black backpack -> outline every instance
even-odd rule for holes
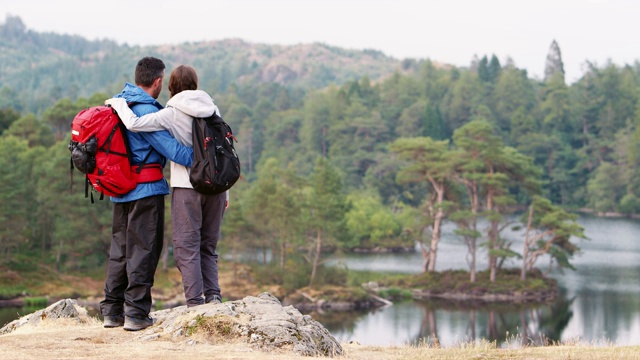
[[[194,118],[192,125],[193,155],[192,166],[190,172],[190,181],[194,189],[199,192],[208,195],[221,193],[232,187],[240,177],[240,162],[234,147],[235,138],[230,127],[221,117],[215,113],[207,118]]]

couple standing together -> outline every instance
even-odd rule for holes
[[[228,204],[228,192],[212,195],[202,194],[194,190],[189,180],[189,169],[192,159],[192,122],[194,117],[207,117],[220,112],[211,97],[204,91],[198,89],[198,77],[193,67],[181,65],[171,72],[169,83],[170,99],[165,108],[156,100],[162,89],[165,72],[165,66],[162,60],[152,57],[145,57],[138,62],[135,71],[135,85],[127,83],[121,93],[105,102],[113,107],[129,131],[126,131],[133,159],[133,165],[166,164],[167,159],[171,160],[171,216],[174,258],[182,277],[187,306],[221,302],[216,249],[224,212]],[[151,290],[163,245],[164,229],[164,196],[170,193],[168,182],[164,178],[159,181],[138,184],[134,190],[121,197],[110,197],[113,204],[112,238],[104,290],[106,298],[99,304],[104,320],[104,328],[124,326],[124,330],[135,331],[152,326],[155,321],[149,317],[152,303]]]

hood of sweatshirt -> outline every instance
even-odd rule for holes
[[[162,109],[163,107],[159,102],[148,94],[141,88],[133,84],[127,82],[124,88],[121,93],[114,96],[114,97],[119,98],[123,98],[129,103],[145,104],[149,104],[154,106],[158,109]]]
[[[192,117],[202,118],[211,116],[214,112],[218,112],[218,108],[214,103],[212,98],[205,92],[201,90],[185,90],[175,95],[167,102],[167,106],[173,107]]]

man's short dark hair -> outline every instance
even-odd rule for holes
[[[141,86],[148,87],[152,86],[154,81],[158,78],[162,77],[165,69],[165,65],[163,61],[157,58],[153,57],[143,57],[137,64],[135,71],[135,81],[136,85]]]

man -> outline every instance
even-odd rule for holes
[[[124,326],[125,330],[134,331],[141,330],[153,325],[153,320],[149,316],[152,302],[151,293],[155,272],[162,249],[164,233],[164,196],[169,194],[169,185],[161,175],[159,180],[137,184],[134,190],[120,197],[110,197],[114,204],[113,211],[112,236],[105,287],[105,298],[100,305],[105,328]],[[166,131],[136,133],[126,132],[132,154],[133,165],[140,167],[145,171],[153,171],[151,164],[159,164],[164,167],[167,159],[186,166],[190,166],[193,152],[191,148],[181,145]],[[135,86],[127,82],[122,92],[115,96],[124,98],[138,117],[155,112],[163,108],[156,100],[162,89],[165,66],[162,60],[152,57],[145,57],[138,62],[135,72]]]

